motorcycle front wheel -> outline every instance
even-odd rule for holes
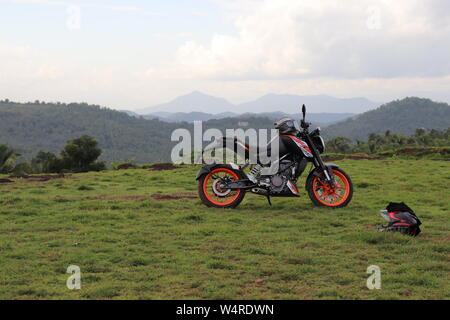
[[[318,176],[313,175],[309,177],[306,185],[309,196],[314,205],[322,207],[337,208],[342,208],[347,206],[351,202],[353,195],[353,185],[350,177],[342,170],[338,168],[332,170],[336,184],[332,189],[325,181],[324,175],[322,174]]]

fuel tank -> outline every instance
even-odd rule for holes
[[[298,154],[302,155],[307,158],[312,158],[313,156],[311,151],[309,147],[306,142],[299,138],[293,135],[280,135],[280,157],[287,153]],[[282,150],[281,145],[283,145],[283,153],[282,154]]]

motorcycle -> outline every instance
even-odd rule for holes
[[[291,118],[283,118],[275,123],[275,128],[279,130],[279,145],[278,170],[275,174],[265,175],[261,174],[263,166],[258,163],[253,166],[248,175],[243,171],[249,166],[250,152],[252,147],[234,137],[233,141],[235,153],[241,147],[246,159],[245,165],[241,167],[235,164],[212,164],[203,166],[198,173],[196,179],[198,183],[198,193],[201,200],[207,207],[224,208],[236,208],[242,201],[246,193],[250,191],[255,194],[267,197],[269,204],[272,205],[270,197],[299,197],[300,193],[297,188],[296,183],[307,167],[308,163],[312,163],[314,168],[309,172],[305,188],[313,204],[320,207],[339,208],[345,207],[351,202],[353,194],[353,185],[351,179],[346,172],[334,164],[325,164],[320,156],[325,150],[325,144],[319,127],[309,133],[310,123],[306,122],[306,108],[304,104],[302,110],[303,118],[299,127],[297,121]],[[266,152],[270,154],[270,145]],[[224,142],[230,138],[222,138]],[[260,155],[259,149],[256,154]]]

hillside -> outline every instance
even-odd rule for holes
[[[6,143],[22,154],[25,159],[29,159],[40,150],[56,152],[60,151],[67,140],[76,138],[84,134],[91,135],[97,139],[103,151],[101,160],[113,161],[134,159],[139,162],[155,162],[168,160],[172,146],[170,142],[170,133],[184,124],[171,124],[157,120],[145,120],[129,116],[125,113],[86,104],[21,104],[0,102],[0,144]]]
[[[57,153],[62,149],[67,140],[76,138],[85,134],[92,136],[98,140],[103,153],[100,159],[109,162],[134,160],[139,163],[165,162],[170,161],[171,148],[177,143],[170,141],[171,134],[175,129],[182,128],[189,129],[192,133],[193,125],[185,122],[179,123],[173,123],[163,122],[156,119],[147,120],[130,116],[125,113],[86,104],[74,104],[29,103],[24,104],[0,101],[0,144],[8,144],[18,152],[22,154],[22,158],[28,160],[42,150]],[[241,119],[235,118],[227,118],[204,122],[204,130],[210,128],[217,128],[223,130],[229,128],[239,128]],[[259,128],[269,128],[273,127],[273,121],[266,118],[256,117],[245,118],[245,123],[248,127]]]
[[[352,118],[327,127],[323,131],[325,138],[331,138],[341,136],[365,141],[370,133],[383,133],[389,130],[394,133],[400,133],[408,135],[412,134],[417,128],[436,129],[442,130],[450,127],[450,105],[443,103],[438,103],[428,99],[414,97],[410,97],[401,100],[397,100],[386,104],[375,110],[369,111]]]

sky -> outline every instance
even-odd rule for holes
[[[268,93],[310,95],[325,94],[337,97],[365,97],[374,101],[384,102],[408,96],[426,97],[439,101],[450,102],[450,0],[164,0],[72,0],[0,0],[0,99],[19,101],[87,102],[119,109],[138,110],[169,101],[178,96],[197,91],[224,98],[234,103],[248,102]]]

